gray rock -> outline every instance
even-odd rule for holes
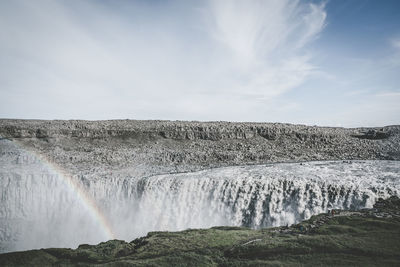
[[[132,168],[133,175],[143,176],[164,173],[191,171],[223,166],[283,162],[322,160],[360,160],[373,159],[400,160],[400,126],[389,126],[381,128],[341,128],[269,123],[194,122],[172,121],[147,121],[125,120],[97,121],[68,121],[18,120],[2,119],[0,123],[0,137],[18,142],[21,146],[45,155],[50,161],[63,166],[72,172],[77,170],[89,172],[94,169],[116,173],[125,168]]]

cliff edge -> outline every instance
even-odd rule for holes
[[[136,175],[142,176],[163,173],[190,171],[222,166],[301,161],[328,160],[400,160],[400,126],[389,126],[377,128],[340,128],[271,123],[194,122],[174,121],[147,121],[125,120],[95,121],[66,121],[18,120],[2,119],[0,123],[0,138],[14,141],[22,147],[45,156],[48,160],[66,168],[72,172],[81,173],[92,169],[117,172],[125,168],[133,169]]]

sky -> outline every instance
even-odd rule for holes
[[[43,119],[82,119],[86,120],[127,119],[275,122],[344,127],[377,126],[400,124],[400,0],[330,0],[325,1],[311,0],[213,0],[205,1],[149,0],[145,1],[111,0],[103,1],[79,0],[0,0],[0,118]]]

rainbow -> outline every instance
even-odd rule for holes
[[[61,178],[66,185],[72,190],[78,199],[88,211],[91,218],[99,225],[102,230],[104,235],[107,240],[115,239],[115,235],[110,223],[107,218],[97,204],[95,200],[87,191],[81,183],[63,168],[41,154],[26,146],[14,139],[13,140],[7,139],[10,141],[20,149],[24,151],[30,159],[30,160],[34,158],[35,162],[43,164],[48,170],[57,174],[57,177]]]

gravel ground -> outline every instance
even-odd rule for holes
[[[0,123],[0,138],[11,140],[23,148],[38,153],[72,173],[109,172],[115,176],[127,169],[134,176],[144,176],[156,174],[190,171],[226,166],[280,162],[327,160],[352,160],[357,159],[400,160],[400,126],[389,126],[377,128],[340,128],[270,123],[195,122],[173,121],[147,121],[125,120],[95,121],[70,121],[18,120],[2,119]],[[4,142],[0,142],[0,153],[5,153]]]

